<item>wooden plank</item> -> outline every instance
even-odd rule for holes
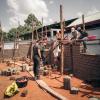
[[[60,100],[69,100],[67,98],[58,93],[52,89],[42,80],[36,80],[36,82],[41,88],[45,90],[49,93],[55,97]],[[34,77],[33,72],[29,72],[33,77]]]

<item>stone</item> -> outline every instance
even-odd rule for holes
[[[12,74],[12,72],[11,71],[7,71],[6,74],[7,76],[11,76]]]
[[[92,97],[93,98],[89,98],[89,100],[100,100],[100,98]]]
[[[21,94],[22,97],[26,97],[28,93],[28,90],[23,90],[23,92]]]
[[[70,93],[73,94],[78,94],[79,90],[79,89],[75,87],[71,87]]]

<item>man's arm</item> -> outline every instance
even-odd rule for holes
[[[79,39],[80,35],[80,32],[76,31],[77,32],[77,36],[76,39]]]
[[[38,49],[38,53],[40,58],[43,58],[41,56],[41,52],[39,47]]]

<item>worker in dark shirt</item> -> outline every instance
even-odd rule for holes
[[[41,58],[42,60],[41,55],[40,48],[38,43],[37,41],[33,47],[33,57],[34,67],[33,71],[34,69],[34,77],[35,81],[37,79],[39,79],[39,74],[40,62]]]
[[[45,43],[43,41],[40,43],[40,47],[41,55],[43,61],[43,65],[45,65],[46,59],[45,60],[46,56],[45,47]]]
[[[79,35],[78,39],[82,39],[86,37],[88,37],[88,33],[87,32],[82,30],[81,27],[78,27],[77,30],[80,34],[80,37]],[[86,43],[87,42],[83,41],[84,51],[82,52],[86,52],[87,46],[86,47]]]

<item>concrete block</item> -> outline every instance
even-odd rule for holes
[[[71,77],[67,76],[63,79],[63,81],[64,89],[69,90],[71,89]]]
[[[70,92],[72,94],[78,94],[79,90],[79,89],[75,87],[71,87]]]

